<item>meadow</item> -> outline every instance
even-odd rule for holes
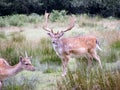
[[[111,17],[107,18],[103,18],[99,16],[90,16],[86,14],[78,15],[74,15],[76,19],[76,23],[74,28],[70,31],[65,33],[64,37],[72,37],[80,35],[92,35],[96,36],[100,43],[100,47],[102,48],[102,51],[97,51],[101,59],[102,64],[103,66],[103,70],[99,69],[98,64],[94,59],[94,61],[93,66],[90,71],[89,73],[86,68],[87,66],[87,61],[85,58],[81,58],[77,59],[71,58],[71,59],[68,66],[68,72],[66,76],[64,77],[61,76],[62,70],[61,61],[59,57],[58,57],[52,47],[52,44],[50,40],[49,36],[47,36],[47,32],[42,29],[44,21],[44,16],[42,15],[40,16],[34,13],[33,14],[26,16],[28,15],[22,15],[1,16],[0,19],[0,57],[5,58],[11,65],[15,65],[18,61],[19,60],[19,56],[23,55],[24,57],[24,52],[27,51],[28,55],[33,57],[32,58],[32,63],[35,67],[37,71],[33,72],[24,71],[15,76],[5,80],[3,90],[120,90],[120,85],[119,87],[120,79],[120,71],[119,73],[120,67],[120,20],[117,18]],[[59,31],[66,28],[67,27],[69,23],[69,19],[70,15],[66,15],[66,11],[59,12],[54,10],[51,14],[49,22],[49,26],[55,30],[55,31]]]

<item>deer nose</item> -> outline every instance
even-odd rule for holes
[[[56,45],[57,45],[57,42],[53,41],[51,42]]]
[[[52,41],[53,44],[56,44],[54,43],[56,42]]]

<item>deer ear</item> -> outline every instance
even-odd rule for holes
[[[21,62],[22,62],[23,57],[21,55],[19,58],[20,63]]]

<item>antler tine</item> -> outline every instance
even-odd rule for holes
[[[52,32],[52,29],[48,28],[48,19],[50,14],[49,13],[48,14],[46,10],[45,13],[45,26],[44,24],[43,29],[49,32]]]
[[[49,32],[51,32],[51,29],[45,26],[43,26],[43,29]]]
[[[66,32],[70,30],[74,27],[75,23],[75,17],[71,16],[70,19],[70,23],[67,29],[62,32]]]
[[[25,56],[28,57],[28,55],[26,51],[25,52]]]

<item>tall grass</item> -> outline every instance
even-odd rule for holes
[[[77,67],[74,72],[69,69],[68,68],[68,72],[66,76],[61,78],[62,80],[63,81],[59,80],[57,82],[58,90],[119,90],[120,88],[119,84],[120,82],[120,67],[119,63],[120,59],[120,36],[119,38],[120,33],[118,31],[114,31],[113,30],[109,31],[105,31],[103,34],[103,31],[101,37],[102,45],[102,51],[98,53],[100,56],[102,63],[103,69],[100,69],[95,65],[94,64],[90,70],[87,70],[87,63],[85,59],[79,61],[75,61],[77,62]],[[96,63],[98,62],[93,62],[93,64]]]
[[[5,31],[0,31],[0,39],[6,39]]]
[[[120,82],[120,73],[119,71],[115,71],[113,72],[110,70],[107,71],[107,69],[106,71],[104,66],[104,70],[100,70],[95,68],[91,70],[88,72],[87,72],[85,67],[84,69],[84,65],[81,69],[80,67],[80,65],[75,72],[76,73],[73,73],[69,70],[67,74],[68,75],[64,77],[63,76],[62,81],[57,80],[59,81],[57,81],[58,90],[119,90],[120,88],[119,84]]]
[[[101,41],[103,41],[101,43],[102,47],[103,45],[102,50],[100,54],[101,59],[104,63],[104,61],[108,63],[113,62],[117,62],[115,61],[120,60],[119,57],[120,59],[120,50],[119,49],[120,45],[119,41],[120,43],[120,35],[119,31],[112,30],[110,31],[106,31],[102,32],[101,38],[102,37]]]
[[[51,73],[57,71],[54,69],[57,69],[50,66],[49,68],[49,64],[58,64],[58,66],[61,62],[61,61],[57,55],[55,53],[51,45],[51,43],[49,39],[45,38],[39,39],[41,40],[35,41],[37,42],[33,44],[33,41],[27,40],[25,35],[23,35],[23,32],[17,31],[18,32],[14,31],[16,32],[12,32],[9,34],[5,34],[5,37],[7,37],[2,39],[4,40],[0,41],[0,57],[1,57],[7,60],[10,65],[14,65],[18,63],[19,61],[19,56],[25,56],[25,52],[26,50],[29,56],[33,56],[32,64],[37,67],[36,62],[41,64],[42,63],[46,64],[44,65],[44,69],[40,71],[42,71],[44,73]],[[17,78],[13,79],[14,78],[10,79],[8,79],[5,83],[5,87],[4,85],[3,90],[31,90],[35,89],[35,84],[36,86],[39,82],[38,83],[39,78],[38,80],[39,77],[37,77],[38,75],[36,77],[36,73],[34,76],[30,76],[29,78],[32,80],[27,79],[29,75],[25,77],[21,77],[20,81],[21,80],[22,80],[21,83],[17,82]],[[46,69],[45,67],[47,62],[48,66]],[[40,68],[43,66],[39,66]],[[38,68],[37,70],[39,70]],[[20,79],[20,76],[19,77]]]
[[[42,63],[45,62],[51,63],[52,62],[60,64],[61,62],[60,58],[57,56],[52,46],[52,44],[50,40],[46,38],[42,38],[40,41],[40,45],[41,49],[40,47],[41,57],[41,61]]]
[[[4,83],[3,90],[31,90],[35,89],[40,80],[39,77],[39,75],[35,75],[39,73],[34,72],[28,72],[22,71],[24,72],[20,73],[17,75],[6,80],[4,80],[6,81],[2,83]]]
[[[24,55],[24,52],[27,51],[28,53],[28,55],[32,55],[34,57],[39,58],[38,61],[39,59],[41,63],[55,63],[55,62],[59,64],[61,63],[61,60],[60,59],[56,54],[52,47],[51,41],[49,39],[45,38],[43,38],[39,40],[35,43],[33,45],[33,42],[31,41],[28,42],[26,38],[22,33],[23,32],[16,31],[18,32],[13,32],[9,35],[7,36],[3,36],[6,37],[7,37],[7,39],[3,41],[0,42],[0,56],[8,60],[9,63],[13,65],[17,62],[20,55]],[[4,37],[2,36],[1,34],[1,37]]]

